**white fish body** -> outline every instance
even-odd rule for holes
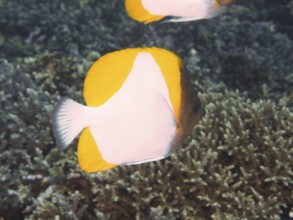
[[[111,75],[104,74],[106,86],[100,82],[95,83],[99,68],[93,66],[86,79],[84,95],[88,105],[97,105],[96,98],[99,94],[95,94],[98,85],[103,86],[105,90],[109,89],[112,95],[104,99],[107,101],[99,102],[99,106],[88,106],[82,105],[68,98],[63,98],[57,105],[54,112],[53,121],[54,132],[57,142],[61,149],[65,149],[76,136],[82,131],[78,146],[78,155],[79,163],[82,169],[88,172],[95,172],[108,169],[118,165],[125,165],[143,163],[164,158],[170,154],[181,143],[184,136],[185,125],[181,128],[177,127],[180,122],[180,109],[195,98],[185,100],[180,90],[170,92],[170,85],[173,75],[168,75],[169,79],[166,83],[166,75],[162,74],[162,66],[156,61],[152,52],[157,56],[161,56],[161,50],[163,59],[171,52],[157,48],[149,49],[128,49],[132,57],[135,56],[129,72],[118,90],[113,90],[110,83],[108,86],[107,80],[115,82]],[[202,115],[200,111],[200,104],[197,98],[195,100],[198,108],[186,113],[184,117],[191,117],[190,122],[192,126],[197,122]],[[179,84],[185,80],[179,78],[178,65],[170,63],[172,69],[173,64],[175,68],[174,72],[175,90],[181,88]],[[127,62],[127,51],[113,53],[114,61],[121,53],[123,58]],[[100,62],[104,65],[114,65],[105,60]],[[175,54],[171,58],[176,61]],[[121,65],[124,65],[122,60]]]
[[[166,21],[173,22],[191,21],[193,20],[208,19],[218,15],[223,12],[226,8],[226,6],[230,4],[233,0],[125,0],[125,6],[127,11],[130,16],[134,19],[141,22],[148,23],[160,20],[166,17],[172,17]]]

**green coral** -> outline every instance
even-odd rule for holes
[[[282,212],[281,207],[292,207],[293,194],[291,189],[293,185],[293,174],[290,168],[293,162],[292,140],[293,122],[293,112],[286,106],[289,100],[285,98],[275,104],[268,100],[260,100],[255,102],[243,97],[238,93],[228,91],[220,86],[220,91],[216,93],[212,92],[202,93],[200,96],[206,109],[207,114],[196,127],[192,135],[185,143],[184,147],[167,159],[162,161],[134,166],[121,167],[105,172],[89,175],[82,173],[77,164],[75,152],[73,146],[64,152],[54,147],[51,135],[35,138],[51,142],[36,144],[28,141],[29,133],[22,134],[28,144],[19,149],[21,142],[20,138],[14,148],[10,145],[1,155],[1,173],[5,174],[1,179],[1,193],[6,195],[6,199],[1,201],[0,215],[7,218],[48,219],[80,219],[84,218],[115,219],[142,219],[146,218],[159,219],[183,219],[196,217],[200,219],[228,219],[243,218],[280,219]],[[43,148],[49,145],[55,148],[49,149]],[[42,149],[36,147],[36,145],[43,146]],[[47,97],[49,101],[55,97]],[[41,133],[34,131],[35,135]],[[8,210],[14,210],[13,214]]]

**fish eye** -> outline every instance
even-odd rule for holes
[[[196,95],[194,99],[193,98],[192,107],[193,111],[195,112],[199,111],[200,107],[201,109],[201,104],[200,100]]]

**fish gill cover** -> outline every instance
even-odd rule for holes
[[[238,1],[225,14],[211,20],[178,24],[154,24],[145,26],[129,19],[124,9],[123,1],[76,1],[34,1],[0,0],[0,100],[0,139],[0,219],[195,219],[289,219],[293,204],[293,112],[292,24],[293,0],[276,1],[272,0]],[[54,104],[62,96],[66,95],[82,102],[82,83],[89,66],[102,54],[123,48],[153,45],[166,48],[179,54],[188,66],[194,85],[201,90],[199,95],[207,112],[181,150],[162,161],[128,167],[123,167],[92,175],[84,174],[78,167],[74,147],[62,152],[55,146],[51,127],[51,115]]]

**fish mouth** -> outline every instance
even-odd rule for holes
[[[206,114],[206,113],[205,109],[201,107],[199,110],[199,115],[200,115],[199,119],[203,118]]]
[[[200,107],[197,111],[193,116],[184,130],[184,134],[186,135],[190,135],[192,132],[196,124],[198,124],[199,121],[205,116],[206,112],[204,108]]]
[[[204,108],[200,107],[196,113],[195,118],[195,124],[196,124],[205,116],[206,112]]]

